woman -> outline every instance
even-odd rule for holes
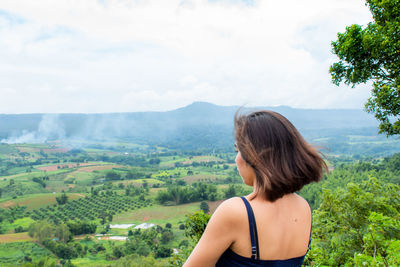
[[[295,193],[308,183],[320,180],[327,167],[319,153],[304,140],[294,126],[284,117],[276,112],[268,111],[258,111],[246,115],[235,114],[235,146],[237,150],[236,163],[239,173],[245,184],[253,187],[253,192],[247,196],[240,198],[232,198],[223,202],[213,214],[200,240],[184,265],[185,267],[230,266],[298,266],[302,264],[310,243],[312,216],[310,208],[306,200]]]

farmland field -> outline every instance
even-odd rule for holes
[[[138,224],[144,222],[150,222],[160,224],[164,224],[170,222],[175,224],[179,222],[182,223],[185,219],[185,215],[194,211],[199,210],[199,202],[194,202],[196,203],[185,204],[177,206],[162,206],[156,205],[149,207],[143,208],[134,212],[128,212],[119,214],[114,217],[113,223],[134,223]]]
[[[95,144],[89,148],[76,148],[63,147],[59,144],[26,144],[12,145],[0,144],[0,266],[10,266],[16,262],[20,264],[31,262],[65,263],[69,261],[76,266],[130,266],[139,262],[144,266],[167,266],[170,259],[177,253],[181,253],[192,247],[192,240],[185,234],[188,215],[201,211],[211,214],[225,198],[249,194],[253,188],[243,184],[235,166],[235,153],[231,152],[219,152],[179,151],[161,147],[154,147],[123,143],[116,145],[108,144]],[[350,159],[334,155],[328,163],[331,170]],[[110,224],[134,224],[126,229],[111,228]],[[320,200],[316,198],[309,201],[314,205]],[[360,137],[352,136],[350,140],[356,142]],[[384,159],[373,159],[378,163]],[[323,191],[318,187],[315,192]]]
[[[22,242],[29,241],[33,241],[35,240],[26,233],[14,233],[12,234],[6,234],[0,235],[0,243],[7,243]]]

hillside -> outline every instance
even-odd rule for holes
[[[209,150],[213,149],[224,150],[230,149],[233,139],[233,116],[240,107],[236,106],[220,106],[204,102],[196,102],[185,107],[174,110],[163,112],[108,113],[100,114],[0,114],[0,141],[6,143],[41,143],[53,140],[59,140],[71,146],[86,146],[95,142],[112,141],[119,140],[149,145],[159,145],[171,148],[188,150],[199,149]],[[377,136],[377,123],[373,117],[361,110],[343,109],[320,110],[306,109],[299,109],[283,106],[277,107],[266,107],[242,108],[243,111],[258,109],[267,109],[276,111],[287,117],[310,142],[327,148],[333,153],[357,154],[368,153],[378,154],[383,143],[389,142],[385,136]],[[400,151],[400,146],[392,144],[385,146],[385,153],[389,154]],[[362,143],[369,142],[369,151],[362,151]],[[356,145],[349,150],[349,144]]]

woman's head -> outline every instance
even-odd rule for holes
[[[286,194],[298,191],[305,185],[311,182],[320,180],[323,175],[323,169],[327,170],[327,166],[317,151],[306,142],[294,126],[284,117],[278,113],[271,111],[258,111],[247,114],[241,114],[237,113],[235,116],[235,136],[237,148],[242,159],[246,162],[247,166],[254,170],[255,178],[254,185],[256,189],[256,194],[261,196],[270,201],[274,201]]]

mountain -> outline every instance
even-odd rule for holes
[[[229,148],[233,142],[233,118],[236,111],[244,112],[260,109],[269,109],[280,113],[289,119],[307,139],[335,138],[346,135],[377,136],[378,123],[372,116],[361,110],[349,109],[297,109],[285,106],[271,107],[256,107],[220,106],[205,102],[195,102],[187,106],[166,112],[143,112],[121,113],[84,114],[0,114],[0,140],[7,143],[34,142],[43,142],[51,140],[86,140],[90,141],[119,140],[135,142],[147,144],[167,146],[173,148],[195,149],[200,148]]]

